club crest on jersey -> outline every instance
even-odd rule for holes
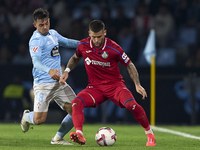
[[[36,53],[39,47],[33,47],[32,51],[35,53]]]
[[[102,58],[106,59],[108,57],[108,53],[105,51],[101,54]]]
[[[56,59],[60,58],[59,57],[59,51],[58,47],[54,46],[54,47],[51,52],[51,56]]]

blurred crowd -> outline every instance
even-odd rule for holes
[[[35,9],[41,7],[48,9],[50,16],[51,27],[58,31],[62,35],[68,38],[80,40],[88,36],[88,25],[91,20],[96,19],[100,19],[105,23],[107,32],[107,37],[112,39],[118,43],[135,63],[139,66],[148,65],[144,59],[143,52],[150,29],[155,29],[156,38],[156,42],[157,58],[156,56],[157,65],[164,66],[182,66],[193,67],[200,66],[200,5],[200,0],[98,0],[44,0],[0,0],[0,64],[15,64],[28,65],[32,64],[28,48],[28,42],[35,28],[33,26],[32,14]],[[64,66],[75,50],[59,48],[62,58],[63,56],[62,63]]]

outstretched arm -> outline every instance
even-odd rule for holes
[[[69,60],[66,68],[64,72],[60,78],[59,83],[62,85],[64,85],[68,77],[70,71],[74,69],[78,64],[82,57],[78,57],[74,54]]]
[[[127,67],[128,72],[130,76],[130,77],[134,83],[136,88],[136,91],[140,94],[142,95],[142,99],[146,99],[144,98],[147,97],[147,94],[144,88],[140,85],[139,76],[138,72],[135,66],[132,62],[131,60]]]

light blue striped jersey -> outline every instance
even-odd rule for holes
[[[55,82],[57,80],[53,80],[48,73],[50,69],[59,69],[61,73],[62,72],[61,65],[61,60],[59,50],[59,46],[61,46],[71,48],[75,48],[79,45],[78,44],[79,41],[66,38],[62,36],[56,31],[52,29],[50,31],[49,29],[49,34],[45,36],[38,32],[37,30],[33,32],[33,34],[29,42],[29,49],[33,64],[33,69],[32,71],[34,80],[34,84],[40,83]]]

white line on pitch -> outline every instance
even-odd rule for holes
[[[181,132],[168,129],[158,127],[154,126],[151,126],[152,129],[156,131],[164,132],[173,134],[185,137],[189,138],[196,139],[200,140],[200,137],[185,133]]]

